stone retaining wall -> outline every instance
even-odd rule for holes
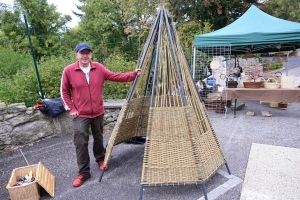
[[[50,137],[64,135],[68,134],[72,134],[72,120],[67,112],[63,113],[55,118],[51,118],[46,114],[41,113],[40,111],[35,109],[26,107],[25,103],[19,103],[11,104],[7,106],[3,103],[0,103],[0,149],[14,146],[18,146],[32,143],[39,140]],[[117,120],[121,108],[120,104],[115,106],[110,106],[104,110],[106,110],[104,117],[104,128],[106,133],[112,130]]]

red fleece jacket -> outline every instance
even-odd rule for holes
[[[101,115],[105,112],[104,109],[104,103],[102,94],[103,90],[104,82],[106,80],[117,82],[130,82],[134,80],[136,76],[136,72],[122,73],[115,73],[110,71],[101,64],[97,62],[91,62],[90,65],[91,67],[90,72],[89,85],[83,72],[79,66],[79,61],[66,67],[63,72],[61,80],[61,85],[60,90],[63,103],[65,109],[73,112],[78,111],[80,117],[93,118]]]

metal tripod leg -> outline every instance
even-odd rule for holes
[[[204,181],[202,184],[201,182],[202,189],[204,194],[205,200],[208,200],[206,189],[204,184],[206,183]]]
[[[143,185],[141,185],[140,188],[140,195],[139,200],[142,200],[143,196]]]
[[[103,170],[100,175],[99,180],[100,183],[104,174],[105,170]],[[108,141],[105,145],[104,149],[104,153],[106,153],[106,149],[108,145]]]
[[[225,163],[225,165],[227,169],[229,174],[231,175],[231,173],[229,167],[227,163]]]
[[[99,181],[100,183],[104,174],[105,170],[103,170],[100,175]]]

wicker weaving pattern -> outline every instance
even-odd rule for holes
[[[54,197],[55,193],[55,178],[45,166],[40,163],[38,164],[37,175],[37,180],[40,186],[41,186],[49,193],[51,197]]]
[[[146,135],[142,174],[141,181],[141,185],[153,186],[191,184],[201,184],[211,177],[226,161],[223,154],[209,118],[207,111],[201,100],[194,81],[190,74],[190,70],[181,47],[174,27],[165,9],[161,9],[155,23],[146,43],[141,57],[139,61],[138,68],[142,68],[143,72],[133,83],[127,96],[126,102],[123,106],[116,125],[110,138],[105,157],[105,165],[108,163],[114,146],[121,142],[134,136]]]
[[[147,124],[149,112],[149,98],[142,97],[140,98],[132,99],[131,103],[124,103],[118,117],[116,124],[112,133],[106,150],[105,160],[105,166],[107,163],[110,158],[113,146],[118,144],[135,136],[145,136],[146,134]]]
[[[150,108],[149,125],[149,132],[147,135],[142,176],[142,184],[156,184],[192,182],[198,182],[201,178],[200,170],[197,170],[197,163],[194,155],[195,155],[191,138],[187,125],[188,121],[184,116],[183,118],[181,114],[185,112],[183,107],[175,108],[177,107],[171,107],[167,108]]]
[[[209,120],[207,116],[203,113],[201,121],[196,120],[196,114],[193,108],[189,107],[190,108],[186,109],[190,116],[189,126],[191,130],[192,139],[195,149],[195,154],[197,155],[197,159],[199,159],[200,168],[203,176],[203,180],[207,180],[210,176],[214,174],[219,167],[225,163],[225,160],[219,144],[211,125]],[[205,124],[205,126],[199,126],[199,124]]]

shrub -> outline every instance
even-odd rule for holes
[[[103,95],[105,99],[122,99],[126,98],[128,92],[131,84],[131,82],[127,83],[123,83],[107,81],[106,80],[103,91]],[[104,61],[105,65],[105,67],[114,72],[129,72],[133,71],[137,67],[135,62],[131,61],[126,61],[126,60],[122,55],[118,54],[110,58],[109,58]]]
[[[38,65],[38,75],[36,72],[34,65],[28,68],[21,69],[13,76],[11,80],[2,78],[0,85],[0,92],[1,100],[7,104],[25,102],[27,107],[33,106],[37,100],[41,99],[39,85],[37,77],[39,75],[41,81],[41,85],[46,98],[52,99],[60,96],[60,81],[62,72],[64,67],[71,63],[75,61],[74,52],[72,52],[72,56],[64,56],[45,58],[41,59]]]
[[[23,54],[16,52],[15,52],[11,49],[0,46],[0,78],[10,78],[16,74],[20,69],[25,69],[30,67],[33,66],[32,56],[28,54]]]
[[[56,98],[60,97],[60,90],[61,78],[63,70],[66,66],[76,61],[76,59],[74,55],[74,52],[70,52],[68,56],[61,56],[55,57],[53,56],[49,58],[43,58],[40,62],[40,71],[41,81],[43,86],[43,90],[45,95],[45,98],[50,99]]]

